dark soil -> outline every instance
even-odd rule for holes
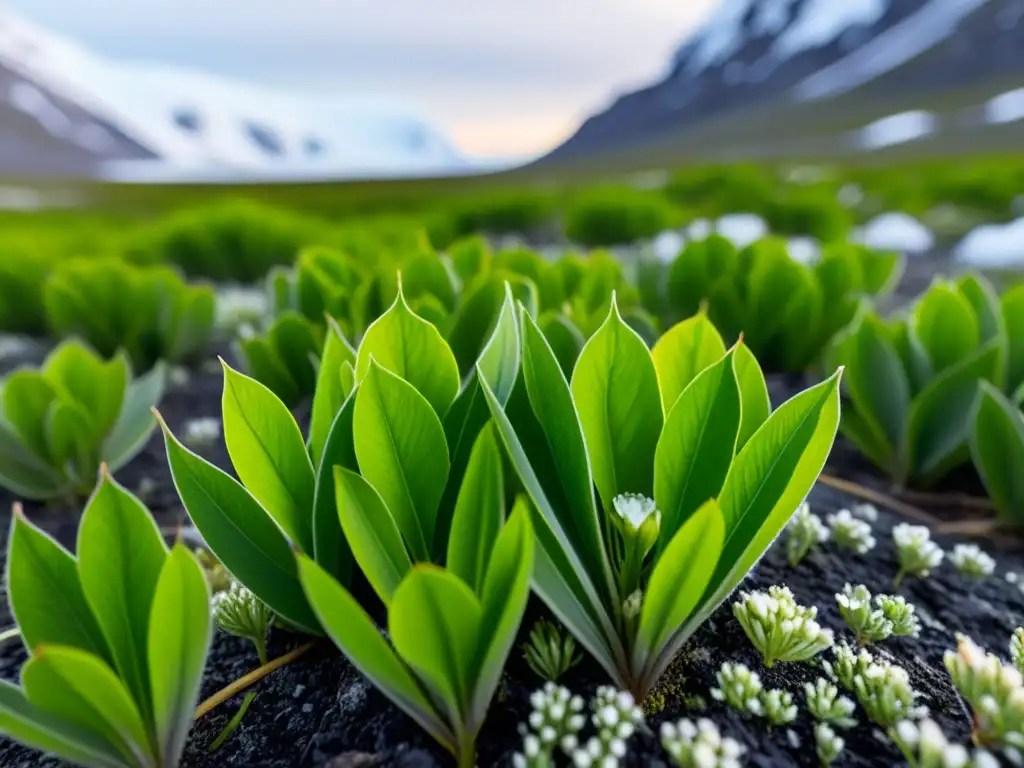
[[[453,763],[419,728],[362,679],[328,642],[322,641],[294,663],[269,675],[253,689],[258,693],[240,727],[214,755],[206,749],[241,704],[240,694],[197,722],[183,764],[189,768],[233,766],[340,768],[351,766],[445,766]],[[659,703],[648,719],[649,730],[631,739],[628,765],[665,765],[655,734],[663,719],[705,715],[747,746],[749,766],[816,766],[811,720],[804,707],[802,684],[824,673],[814,664],[781,664],[767,671],[726,604],[696,633],[656,692]],[[1024,553],[1015,539],[1003,537],[999,542],[979,542],[997,557],[998,571],[992,578],[972,585],[945,563],[927,581],[907,580],[899,592],[915,604],[924,625],[919,639],[890,639],[874,649],[905,667],[931,714],[952,738],[967,743],[971,722],[942,665],[943,652],[955,646],[955,632],[966,632],[987,649],[1005,656],[1010,635],[1024,617],[1024,593],[1003,578],[1008,571],[1024,571]],[[785,563],[781,546],[772,549],[741,588],[751,590],[786,583],[804,605],[817,605],[822,623],[848,640],[832,596],[848,582],[866,584],[872,592],[891,591],[896,565],[890,530],[901,519],[882,510],[874,529],[878,546],[864,557],[841,553],[829,545],[815,552],[795,569]],[[711,698],[716,671],[724,661],[743,662],[760,673],[766,686],[789,689],[802,711],[793,726],[768,729],[762,721],[741,716]],[[505,679],[479,740],[479,766],[509,766],[521,739],[515,727],[529,714],[528,695],[543,683],[529,670],[516,648],[510,658]],[[156,433],[144,452],[119,474],[119,480],[133,490],[147,477],[152,487],[146,498],[160,524],[172,530],[185,520],[166,467],[162,440]],[[174,431],[180,431],[189,418],[220,415],[220,373],[195,372],[188,387],[170,390],[159,408]],[[218,633],[209,657],[202,697],[211,695],[259,665],[249,643]],[[886,766],[903,764],[898,751],[859,713],[859,725],[842,734],[848,744],[840,765]],[[826,471],[884,490],[889,484],[840,439]],[[75,508],[27,504],[25,513],[73,548],[77,521]],[[60,766],[59,762],[0,739],[0,766]],[[562,681],[577,693],[588,696],[606,680],[597,665],[587,659]],[[860,501],[820,484],[810,494],[811,507],[822,516]],[[14,681],[26,656],[18,640],[0,646],[0,677]],[[269,645],[272,658],[305,643],[305,639],[275,629]],[[798,382],[792,378],[772,377],[771,388],[776,405]],[[222,441],[202,453],[224,468],[230,468]],[[533,598],[521,634],[525,637],[534,619],[546,614],[542,605]],[[0,603],[0,628],[11,624],[5,598]],[[707,702],[706,710],[686,709],[695,694]],[[957,539],[936,536],[943,548],[950,549]],[[0,492],[0,509],[14,500]],[[9,520],[0,520],[0,535],[6,536]],[[959,490],[973,490],[969,476]]]

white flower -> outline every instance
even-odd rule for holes
[[[845,746],[845,741],[835,733],[827,723],[817,723],[814,729],[814,734],[817,754],[822,765],[829,766],[839,757]]]
[[[837,545],[844,549],[851,550],[858,554],[864,554],[874,548],[876,541],[872,535],[872,528],[867,522],[853,517],[849,510],[844,509],[827,517],[833,539]]]
[[[660,522],[660,513],[656,507],[655,502],[651,499],[639,494],[626,493],[616,496],[613,500],[613,505],[617,514],[625,522],[634,530],[638,530],[653,514]]]
[[[806,661],[832,645],[833,637],[831,630],[824,629],[816,622],[817,608],[798,605],[791,591],[787,587],[773,586],[766,592],[741,593],[740,600],[733,604],[733,611],[751,642],[761,652],[766,668],[779,661]]]
[[[675,724],[668,722],[664,723],[660,730],[660,742],[673,763],[680,768],[739,768],[741,759],[746,750],[740,743],[729,737],[723,737],[714,723],[708,719],[702,717],[695,725],[692,720],[682,719]]]
[[[186,422],[182,441],[191,448],[197,448],[207,446],[216,441],[221,436],[221,423],[219,419],[212,417],[200,417]]]
[[[897,586],[904,576],[910,575],[926,579],[941,562],[945,553],[930,539],[930,530],[926,527],[902,523],[895,526],[892,533],[900,566],[895,582]]]
[[[965,577],[977,579],[983,579],[989,577],[994,572],[996,563],[994,559],[974,544],[957,544],[950,555],[950,561],[958,572]]]
[[[809,505],[804,501],[797,510],[788,527],[786,544],[788,563],[794,567],[817,545],[826,541],[830,535],[828,528],[823,524],[818,516],[811,513]]]
[[[874,523],[877,522],[879,514],[877,509],[874,505],[866,503],[861,504],[857,504],[852,507],[852,514],[870,523]]]

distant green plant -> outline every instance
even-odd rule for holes
[[[892,532],[899,568],[894,580],[894,587],[898,587],[906,575],[924,579],[928,578],[933,570],[938,567],[944,557],[944,552],[930,537],[930,530],[925,526],[918,526],[901,523],[894,527]]]
[[[722,736],[717,726],[708,718],[700,718],[696,723],[688,719],[682,719],[675,723],[667,722],[663,723],[659,732],[659,740],[673,764],[679,768],[738,768],[747,749],[732,737]]]
[[[927,487],[970,458],[968,440],[971,429],[971,416],[979,381],[987,381],[1001,388],[1004,380],[1006,338],[997,297],[988,282],[981,276],[967,275],[954,281],[937,278],[906,314],[886,322],[870,311],[863,311],[834,341],[829,355],[830,365],[847,365],[849,372],[844,384],[845,405],[840,429],[867,457],[901,486],[912,484]]]
[[[1024,283],[1019,283],[1002,294],[1000,304],[1008,339],[1008,352],[1006,392],[1011,395],[1011,399],[1020,407],[1024,409]]]
[[[207,285],[190,285],[174,270],[167,267],[136,267],[118,259],[77,259],[63,262],[55,266],[44,284],[44,300],[49,326],[58,337],[78,336],[105,357],[111,357],[121,350],[125,350],[136,371],[146,372],[158,362],[176,363],[195,359],[204,352],[213,334],[216,309],[216,298],[213,288]]]
[[[522,646],[526,662],[538,676],[547,681],[556,681],[570,669],[582,660],[582,655],[577,653],[575,641],[571,635],[565,634],[554,624],[542,620],[535,623],[530,632],[529,641]]]
[[[37,500],[89,494],[101,465],[105,463],[113,473],[125,465],[142,449],[155,424],[151,410],[160,400],[164,387],[164,368],[159,365],[140,378],[133,380],[128,362],[122,354],[106,362],[79,342],[69,339],[54,349],[38,369],[21,367],[0,380],[0,485],[25,498]]]
[[[52,257],[31,251],[16,254],[6,251],[4,257],[0,259],[0,332],[42,337],[49,331],[43,300],[43,285],[54,261]]]
[[[681,223],[679,211],[660,193],[641,191],[628,187],[585,190],[569,203],[564,212],[565,235],[572,241],[587,247],[597,247],[630,243],[647,238]]]
[[[1020,672],[1014,667],[1003,663],[993,654],[984,652],[968,636],[957,634],[957,650],[944,653],[944,663],[957,690],[974,712],[974,741],[980,746],[1007,747],[1019,750],[1024,749],[1024,683]]]
[[[1017,526],[1024,525],[1024,414],[989,382],[981,382],[970,420],[969,446],[974,465],[1001,520]]]
[[[701,321],[673,327],[652,350],[625,322],[613,301],[604,323],[587,342],[568,381],[536,322],[520,307],[518,329],[522,375],[504,406],[489,381],[482,386],[498,434],[535,509],[540,551],[551,565],[536,574],[538,594],[619,686],[639,698],[646,695],[686,639],[731,592],[804,500],[827,455],[838,418],[838,373],[816,387],[796,396],[771,415],[763,375],[749,350],[740,343],[708,364],[681,351],[697,347]]]
[[[15,511],[8,546],[8,600],[30,658],[21,669],[21,687],[0,681],[0,734],[75,764],[108,768],[173,768],[179,764],[193,720],[212,628],[208,589],[202,569],[182,543],[168,550],[149,512],[142,503],[104,473],[81,518],[75,557]]]

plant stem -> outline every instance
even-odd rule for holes
[[[475,768],[476,761],[475,738],[468,738],[458,745],[458,751],[457,762],[458,768]]]
[[[20,635],[20,630],[18,626],[14,626],[0,632],[0,643],[6,642],[6,641],[14,638]]]
[[[905,569],[901,568],[896,575],[893,582],[893,588],[898,589],[902,581],[906,574]]]
[[[310,642],[295,649],[281,656],[236,680],[201,703],[197,709],[194,718],[198,719],[222,703],[245,690],[274,671],[294,661],[307,652],[314,646],[316,642]]]

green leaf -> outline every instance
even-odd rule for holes
[[[167,549],[153,518],[143,504],[104,472],[99,485],[85,507],[78,534],[78,569],[82,590],[107,643],[116,669],[145,717],[152,716],[147,659],[147,646],[151,606],[163,566],[167,558]]]
[[[132,768],[107,741],[92,731],[51,715],[32,705],[18,687],[5,681],[0,681],[0,733],[16,741],[44,752],[53,754],[67,761],[90,768]]]
[[[229,572],[277,613],[296,626],[312,634],[320,634],[317,621],[304,597],[295,569],[295,561],[289,541],[274,521],[241,484],[224,472],[184,447],[162,422],[171,474],[179,496],[192,521],[209,547]]]
[[[377,489],[394,518],[415,561],[430,562],[438,508],[449,472],[449,457],[442,424],[422,394],[409,383],[373,362],[355,395],[354,443],[361,474]]]
[[[15,371],[3,380],[2,396],[4,418],[14,429],[19,439],[31,452],[34,456],[47,461],[51,461],[48,438],[46,432],[47,415],[51,406],[56,401],[57,392],[38,371],[24,369]]]
[[[710,584],[704,602],[709,607],[717,604],[749,571],[782,529],[813,486],[831,449],[839,422],[839,390],[840,370],[823,382],[793,397],[776,410],[735,458],[718,500],[726,523],[726,538],[723,553]]]
[[[952,366],[974,351],[978,346],[981,340],[979,321],[970,303],[952,282],[937,279],[915,306],[911,315],[911,324],[928,355],[934,369],[938,373]]]
[[[1018,408],[989,383],[982,381],[980,385],[971,420],[973,426],[970,437],[970,447],[975,466],[996,509],[1003,520],[1012,524],[1019,524],[1024,516],[1024,473],[1020,472],[1024,464],[1024,417]]]
[[[520,365],[520,348],[519,333],[515,316],[515,309],[509,284],[504,284],[504,300],[492,334],[481,352],[477,367],[479,374],[484,377],[495,394],[503,405],[507,402],[519,373]]]
[[[548,343],[551,347],[565,376],[570,378],[578,358],[586,342],[581,332],[571,320],[559,312],[549,311],[542,314],[537,321]]]
[[[19,439],[13,431],[4,421],[0,419],[0,486],[8,489],[20,497],[35,500],[52,498],[60,495],[67,490],[67,481],[33,454]]]
[[[1005,292],[1001,299],[1001,309],[1005,327],[1007,331],[1009,347],[1007,378],[1009,390],[1012,391],[1024,384],[1024,283]]]
[[[970,304],[978,320],[980,343],[984,343],[995,337],[1006,333],[1006,328],[1001,310],[999,297],[990,282],[980,274],[966,274],[957,279],[956,285],[960,293]]]
[[[483,610],[478,648],[471,678],[474,682],[470,712],[470,728],[480,724],[485,717],[515,639],[529,595],[530,579],[533,569],[533,534],[529,519],[528,503],[521,496],[495,542],[478,592]]]
[[[44,644],[56,644],[76,647],[105,659],[109,658],[106,642],[83,592],[75,559],[66,550],[27,520],[16,506],[8,546],[7,587],[10,606],[26,648],[33,653]]]
[[[669,413],[679,396],[689,383],[702,371],[722,358],[726,351],[724,341],[703,311],[673,326],[663,335],[654,346],[651,353],[657,373],[664,413]]]
[[[443,416],[459,392],[459,369],[454,355],[437,329],[431,324],[414,314],[407,304],[399,286],[399,293],[391,307],[366,330],[358,350],[355,371],[357,381],[362,382],[371,368],[371,360],[409,383],[425,398],[438,416]]]
[[[192,723],[199,694],[205,662],[212,635],[212,623],[209,589],[202,568],[185,546],[179,542],[172,550],[161,571],[152,605],[149,628],[148,656],[155,728],[162,764],[169,766],[178,765]]]
[[[490,278],[480,281],[464,300],[456,314],[450,331],[447,335],[448,343],[458,363],[460,375],[465,376],[473,367],[500,313],[504,294],[502,283],[496,279]]]
[[[44,377],[58,392],[75,401],[89,413],[95,434],[103,436],[112,428],[121,412],[130,375],[126,359],[120,354],[105,363],[85,346],[72,339],[63,343],[48,356],[41,369]]]
[[[254,380],[235,371],[222,361],[224,372],[223,410],[223,427],[226,446],[237,475],[246,488],[298,547],[307,552],[313,552],[312,516],[315,481],[313,468],[298,426],[286,406],[268,389]]]
[[[334,420],[324,446],[316,477],[313,514],[314,559],[333,576],[341,582],[347,584],[351,576],[352,555],[349,546],[344,537],[338,516],[334,472],[334,467],[342,467],[356,472],[358,466],[354,447],[353,424],[355,398],[350,395],[343,403]]]
[[[367,579],[386,606],[390,603],[395,590],[412,565],[398,527],[380,495],[368,482],[356,473],[341,467],[335,467],[334,472],[338,515],[342,529],[355,558]]]
[[[277,318],[268,331],[268,339],[272,348],[274,357],[281,362],[286,373],[294,384],[298,396],[307,396],[315,390],[316,374],[314,362],[321,352],[324,344],[322,327],[295,312],[286,312]]]
[[[115,472],[126,464],[138,454],[146,444],[156,423],[151,410],[158,405],[163,395],[165,387],[166,369],[162,363],[158,363],[148,373],[134,380],[129,384],[120,414],[105,442],[102,452],[102,457],[107,463],[111,472]]]
[[[492,426],[487,426],[479,433],[472,450],[456,504],[447,549],[446,568],[467,583],[477,594],[481,593],[491,553],[505,517],[505,496],[501,456]]]
[[[348,394],[344,390],[341,374],[343,363],[355,364],[355,353],[350,346],[333,318],[328,317],[326,339],[318,374],[317,384],[312,405],[309,433],[309,450],[314,466],[319,466],[325,443],[336,416]]]
[[[389,646],[360,605],[346,590],[310,559],[300,554],[297,558],[299,574],[309,600],[326,631],[333,641],[360,672],[395,704],[409,715],[449,751],[455,752],[455,737],[439,715],[396,652]]]
[[[677,631],[698,606],[722,553],[725,537],[725,523],[717,501],[710,499],[701,505],[671,537],[661,558],[653,568],[644,597],[633,661],[634,674],[641,676],[650,661],[656,658],[673,633]]]
[[[1000,357],[999,338],[992,340],[933,379],[931,383],[920,392],[911,405],[907,430],[906,459],[911,475],[926,486],[969,458],[968,436],[970,429],[970,416],[980,380],[993,381],[998,378]]]
[[[613,499],[623,493],[637,493],[649,497],[653,494],[655,449],[664,421],[655,368],[646,344],[620,317],[613,292],[611,307],[607,319],[585,345],[573,373],[571,388],[595,482],[605,510],[611,512]]]
[[[56,645],[40,646],[21,671],[22,686],[30,703],[44,712],[100,734],[132,765],[153,765],[154,751],[141,715],[125,686],[109,666],[98,657],[78,648]]]
[[[735,452],[741,421],[741,400],[734,369],[735,347],[716,363],[702,371],[684,390],[673,406],[658,443],[654,461],[654,499],[662,515],[661,530],[658,543],[659,557],[681,526],[709,500],[717,498],[726,479]]]
[[[396,590],[388,615],[391,638],[399,655],[442,701],[453,724],[463,722],[469,707],[475,660],[479,643],[482,618],[482,605],[467,585],[455,576],[434,566],[419,565],[413,568]]]
[[[770,400],[766,382],[760,366],[753,353],[741,340],[736,344],[733,366],[740,393],[742,419],[736,447],[737,451],[743,447],[752,436],[769,417],[771,410]]]
[[[64,467],[64,472],[76,485],[90,487],[99,470],[98,442],[95,438],[89,416],[83,407],[71,400],[55,400],[51,405],[46,421],[46,434],[49,454],[54,465]]]
[[[302,395],[296,382],[285,364],[277,354],[267,337],[253,337],[239,340],[239,357],[244,359],[249,374],[269,388],[284,402],[293,404],[300,399]]]

